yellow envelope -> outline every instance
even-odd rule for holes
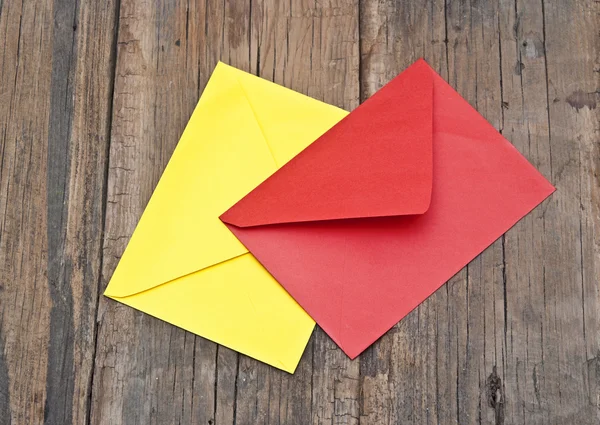
[[[218,63],[111,279],[104,295],[194,333],[293,374],[314,326],[314,322],[222,223],[218,217],[250,191],[346,115],[344,111],[229,66]]]

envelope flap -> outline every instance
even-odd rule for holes
[[[433,83],[431,69],[421,59],[393,80],[305,149],[221,216],[223,222],[240,227],[282,223],[384,216],[422,214],[428,209],[431,197],[432,177],[432,141]]]
[[[277,166],[281,167],[318,138],[349,113],[344,110],[309,97],[303,94],[273,83],[269,81],[248,73],[241,73],[237,76],[262,132],[269,149]]]

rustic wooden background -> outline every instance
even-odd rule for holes
[[[411,0],[0,0],[0,425],[137,424],[562,424],[600,424],[600,113],[599,1],[590,0]],[[557,192],[357,359],[352,362],[317,328],[296,373],[289,375],[100,296],[218,59],[350,111],[421,55],[522,152],[558,188]]]

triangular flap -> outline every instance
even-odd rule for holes
[[[433,72],[423,60],[419,60],[381,89],[221,216],[224,222],[241,227],[271,224],[369,217],[422,214],[428,209],[431,196],[432,174],[432,150]]]
[[[239,73],[238,78],[252,110],[262,130],[265,140],[278,167],[282,166],[313,142],[349,113],[344,110],[312,98],[303,94],[248,73]]]

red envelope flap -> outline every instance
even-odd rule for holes
[[[240,227],[246,227],[270,224],[370,217],[423,214],[429,208],[432,185],[433,89],[433,74],[425,61],[419,60],[389,83],[237,203],[220,217],[222,221]]]

